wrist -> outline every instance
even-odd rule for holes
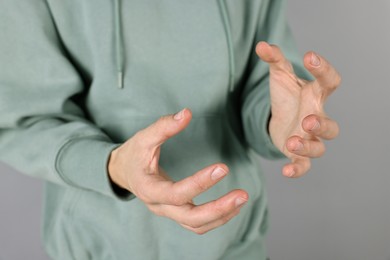
[[[286,136],[280,131],[282,131],[281,127],[284,123],[280,120],[279,121],[274,117],[271,115],[269,120],[268,127],[268,132],[272,142],[282,153],[284,144],[283,136]]]
[[[124,179],[121,175],[119,170],[118,169],[118,162],[117,157],[118,153],[118,149],[114,149],[110,154],[108,161],[108,174],[109,178],[113,184],[117,185],[120,188],[128,190],[126,183]]]

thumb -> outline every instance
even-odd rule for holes
[[[190,122],[192,117],[192,112],[186,108],[173,115],[167,115],[162,117],[148,127],[144,129],[139,132],[139,136],[145,145],[151,148],[157,147],[161,145],[170,138],[176,135],[186,128]]]

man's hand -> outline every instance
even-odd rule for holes
[[[267,44],[266,42],[257,43],[256,52],[261,59],[269,64],[270,70],[271,117],[269,125],[269,130],[271,138],[274,143],[287,157],[291,159],[291,163],[284,166],[283,171],[283,175],[289,177],[300,177],[310,169],[311,162],[310,158],[321,157],[325,151],[325,147],[322,139],[329,140],[334,138],[339,134],[339,129],[337,123],[326,116],[323,108],[327,98],[340,84],[341,78],[335,69],[323,58],[312,52],[307,53],[304,58],[304,64],[310,73],[315,77],[314,81],[308,82],[297,77],[294,72],[291,64],[284,56],[280,49],[276,46]]]
[[[173,182],[159,165],[160,148],[163,143],[186,128],[192,117],[190,110],[185,109],[178,113],[162,117],[153,124],[137,133],[126,142],[111,153],[108,167],[110,178],[119,186],[130,191],[146,204],[153,213],[172,219],[184,227],[198,234],[203,234],[226,223],[239,213],[240,209],[248,199],[248,194],[242,190],[234,190],[216,200],[200,205],[194,205],[193,198],[210,188],[228,174],[228,167],[223,164],[216,164],[209,166],[178,182]]]

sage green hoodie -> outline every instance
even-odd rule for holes
[[[144,260],[169,259],[233,260],[265,259],[264,238],[267,227],[267,207],[263,176],[259,166],[259,155],[269,158],[282,157],[273,145],[266,129],[270,114],[268,66],[259,60],[254,51],[257,42],[263,40],[280,45],[299,73],[304,71],[294,46],[284,15],[284,1],[276,0],[90,0],[0,0],[0,159],[27,175],[43,179],[46,183],[43,234],[44,246],[52,259],[135,259]],[[213,188],[195,199],[196,204],[215,199],[233,189],[240,188],[248,191],[250,199],[239,215],[227,224],[201,236],[184,229],[171,220],[153,215],[140,200],[118,190],[109,181],[107,171],[107,160],[111,151],[140,130],[151,124],[161,116],[179,111],[185,106],[193,111],[193,120],[186,130],[163,145],[160,164],[174,180],[180,180],[213,163],[224,162],[230,167],[230,174]]]

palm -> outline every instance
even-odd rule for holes
[[[286,139],[291,136],[300,136],[306,139],[312,139],[313,137],[303,130],[301,122],[306,117],[312,114],[323,115],[323,102],[319,92],[314,90],[319,87],[314,80],[314,82],[308,82],[298,78],[293,71],[287,70],[289,71],[275,71],[271,72],[270,84],[271,100],[271,112],[273,116],[270,124],[270,128],[278,128],[278,131],[272,131],[271,137],[276,145],[287,157],[291,158],[295,156],[287,150],[285,144],[286,143],[281,141]]]
[[[325,149],[324,145],[321,139],[332,139],[336,137],[338,133],[338,127],[336,122],[327,118],[323,108],[327,98],[335,89],[340,83],[340,75],[322,58],[313,53],[306,54],[304,60],[305,67],[315,76],[316,80],[309,82],[296,77],[291,64],[283,55],[281,51],[278,47],[269,45],[264,42],[260,42],[257,46],[256,50],[261,59],[270,64],[270,83],[271,111],[272,115],[269,126],[270,135],[276,147],[289,158],[291,159],[291,163],[285,166],[283,170],[284,175],[291,177],[298,177],[309,170],[310,166],[310,158],[318,157],[322,155]]]

